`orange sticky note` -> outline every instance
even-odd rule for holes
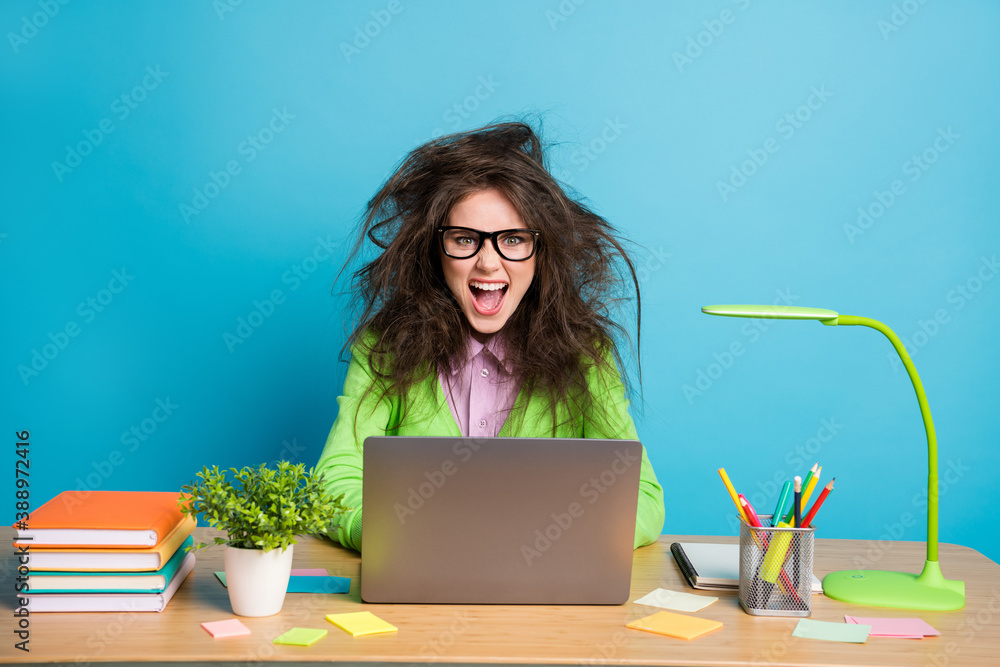
[[[689,640],[718,629],[724,626],[722,622],[674,613],[665,611],[661,611],[646,617],[627,623],[626,627]]]

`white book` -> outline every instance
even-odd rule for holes
[[[16,540],[20,542],[28,542],[33,545],[44,546],[81,545],[129,547],[151,547],[156,545],[159,540],[156,530],[97,529],[69,529],[51,528],[53,529],[23,530],[18,530]]]
[[[739,571],[740,557],[738,544],[699,543],[672,543],[671,551],[687,581],[693,588],[705,590],[735,590],[739,588]],[[812,580],[812,593],[819,593],[823,591],[821,582],[813,573]]]
[[[51,593],[29,594],[21,597],[27,598],[27,608],[29,612],[161,612],[190,572],[194,569],[195,557],[193,553],[188,553],[169,585],[162,593],[144,594],[97,593],[85,594],[61,594]]]

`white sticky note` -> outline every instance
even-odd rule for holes
[[[698,595],[659,588],[633,602],[677,611],[690,612],[696,612],[717,601],[717,597]]]

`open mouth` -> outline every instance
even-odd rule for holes
[[[499,312],[510,284],[503,282],[495,282],[473,281],[469,285],[473,303],[476,310],[480,315],[493,315]]]

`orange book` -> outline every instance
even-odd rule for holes
[[[146,548],[155,546],[186,519],[178,507],[179,492],[103,491],[94,491],[85,496],[80,491],[65,491],[34,510],[25,521],[27,526],[17,529],[16,542],[20,545],[36,546]]]

